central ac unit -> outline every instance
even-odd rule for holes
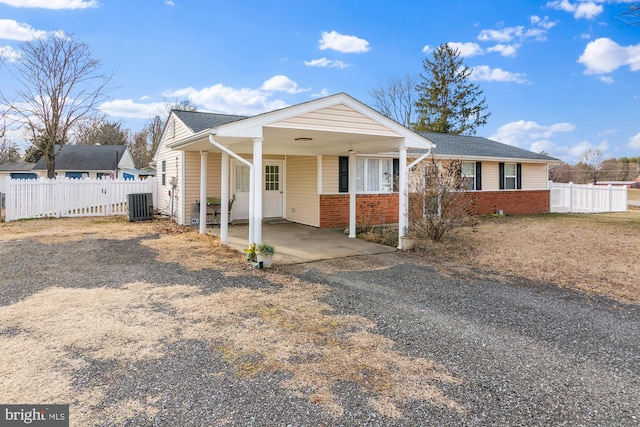
[[[153,220],[153,200],[152,193],[132,193],[128,195],[128,220],[130,221]]]

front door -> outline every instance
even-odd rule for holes
[[[263,218],[283,217],[283,162],[273,161],[264,161],[263,166]],[[249,187],[250,176],[248,167],[238,162],[233,162],[233,183],[232,187],[236,199],[232,208],[232,219],[247,219],[249,216]]]
[[[283,215],[283,197],[282,176],[283,162],[265,161],[263,165],[264,172],[263,179],[263,217],[267,218],[282,217]]]

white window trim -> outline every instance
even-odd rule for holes
[[[388,194],[393,193],[393,161],[394,157],[376,156],[356,156],[356,163],[361,159],[364,163],[364,176],[360,177],[356,175],[356,180],[361,179],[364,181],[362,183],[366,190],[357,190],[356,194]],[[366,189],[368,181],[368,160],[373,160],[379,160],[379,167],[381,164],[382,161],[386,161],[390,163],[389,169],[391,174],[388,190],[379,189],[373,191]],[[389,179],[382,170],[384,169],[380,166],[379,168],[379,183],[383,183],[384,181]],[[359,172],[356,166],[356,174]]]
[[[464,172],[464,165],[465,163],[472,164],[472,168],[473,174],[471,175],[467,175],[463,173],[462,174],[462,175],[465,180],[468,178],[472,178],[472,184],[471,188],[466,188],[465,192],[466,191],[477,191],[476,188],[476,162],[474,161],[463,161],[462,164],[462,172]]]

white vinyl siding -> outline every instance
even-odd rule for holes
[[[322,156],[322,190],[323,194],[339,193],[339,157],[335,156]]]
[[[270,124],[271,127],[278,127],[300,129],[323,130],[330,129],[335,132],[342,132],[357,133],[373,135],[384,135],[394,137],[398,136],[396,133],[379,123],[343,104],[339,104],[331,107],[326,108],[309,113],[296,116]]]
[[[548,181],[547,164],[526,164],[522,163],[522,190],[542,190],[547,189]]]
[[[317,190],[317,168],[318,162],[316,156],[287,156],[286,171],[286,216],[289,220],[313,226],[319,226],[319,196]]]

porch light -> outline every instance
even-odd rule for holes
[[[293,140],[298,141],[311,141],[314,139],[310,137],[298,137]]]

